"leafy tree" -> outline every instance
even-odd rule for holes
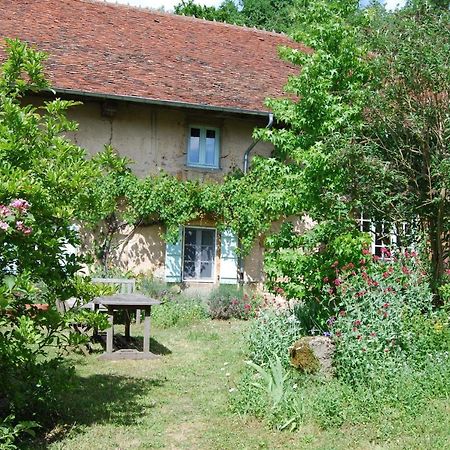
[[[244,18],[246,25],[270,31],[284,32],[288,32],[291,30],[293,23],[293,11],[295,2],[292,0],[241,0],[240,4],[241,8],[241,14]]]
[[[99,175],[98,169],[85,158],[85,152],[64,137],[64,133],[75,130],[76,125],[65,118],[65,113],[74,102],[58,100],[46,102],[40,108],[23,104],[24,96],[31,91],[37,91],[48,87],[43,74],[43,54],[16,40],[8,40],[5,45],[8,56],[0,71],[0,315],[0,415],[4,417],[11,413],[17,420],[28,418],[49,419],[55,403],[54,389],[65,381],[56,378],[60,364],[59,359],[49,356],[49,347],[60,347],[64,342],[72,344],[77,336],[62,332],[66,327],[65,319],[56,312],[55,302],[76,295],[90,298],[95,294],[75,275],[80,266],[76,256],[67,251],[67,245],[77,245],[78,238],[70,225],[91,202],[89,192]],[[41,309],[40,304],[50,305],[48,310]],[[4,437],[0,435],[0,446]]]
[[[242,0],[235,2],[232,0],[224,0],[217,8],[194,4],[193,0],[181,0],[183,1],[174,8],[175,14],[192,16],[212,20],[262,29],[270,31],[287,32],[290,30],[293,23],[292,12],[294,4],[294,0]]]
[[[174,12],[179,15],[193,16],[197,18],[202,18],[207,20],[223,22],[240,25],[245,25],[244,18],[238,9],[235,3],[231,0],[226,0],[217,7],[212,6],[198,5],[192,0],[182,0],[179,4],[174,7]]]
[[[425,238],[427,250],[431,253],[431,264],[434,284],[438,283],[444,272],[445,262],[449,255],[450,221],[450,97],[450,14],[447,8],[438,7],[425,3],[419,4],[391,14],[380,14],[367,35],[369,44],[374,54],[374,64],[377,70],[372,89],[372,98],[365,112],[365,124],[361,133],[360,152],[364,156],[358,169],[359,181],[353,192],[377,218],[393,223],[406,222],[415,225]]]

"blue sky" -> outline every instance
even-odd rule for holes
[[[117,0],[117,4],[118,3],[129,4],[135,6],[148,7],[156,9],[163,7],[167,11],[171,11],[175,5],[181,2],[181,0]],[[385,0],[385,2],[387,9],[394,9],[398,5],[403,5],[405,2],[405,0]],[[223,0],[196,0],[195,3],[210,6],[218,6]],[[116,0],[106,0],[114,3]],[[368,2],[371,0],[361,0],[364,2]]]

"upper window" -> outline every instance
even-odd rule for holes
[[[194,126],[189,127],[189,136],[187,154],[187,166],[195,166],[209,168],[219,168],[219,130],[216,128]]]

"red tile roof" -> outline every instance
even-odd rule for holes
[[[89,0],[0,0],[0,37],[21,38],[51,55],[47,63],[49,79],[56,90],[80,91],[87,94],[135,97],[147,101],[177,102],[216,108],[250,111],[266,111],[263,101],[268,96],[280,96],[288,75],[296,72],[295,67],[279,60],[277,46],[293,44],[289,38],[280,34],[132,7]]]

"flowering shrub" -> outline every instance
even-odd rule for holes
[[[267,286],[271,292],[283,296],[288,299],[300,300],[296,314],[307,330],[325,328],[327,319],[333,310],[328,301],[328,296],[323,297],[323,287],[333,288],[341,282],[336,276],[336,266],[348,264],[356,266],[361,258],[361,247],[368,244],[370,237],[366,234],[356,230],[353,222],[344,222],[340,223],[332,222],[322,222],[306,232],[301,234],[295,232],[292,224],[287,223],[283,224],[280,233],[269,237],[266,241],[267,248],[264,261],[267,278]]]
[[[96,166],[86,159],[85,151],[65,137],[66,133],[76,130],[76,125],[65,117],[66,111],[74,102],[61,100],[49,101],[38,108],[24,104],[23,98],[31,91],[49,88],[44,76],[43,63],[45,55],[16,40],[7,40],[5,50],[8,57],[0,69],[0,320],[0,417],[11,417],[11,421],[3,422],[1,434],[9,435],[8,439],[16,439],[18,430],[32,420],[39,421],[40,425],[48,424],[58,406],[57,390],[67,389],[70,370],[66,372],[57,351],[70,339],[67,325],[55,307],[56,302],[75,296],[89,301],[93,293],[83,288],[75,276],[80,267],[77,256],[67,251],[67,245],[77,246],[78,236],[71,226],[86,211],[95,209],[93,191],[100,174]],[[40,308],[38,304],[46,304],[47,308]],[[56,347],[55,351],[49,352],[49,347]]]
[[[335,314],[328,319],[329,330],[336,343],[336,365],[340,376],[352,379],[360,379],[372,375],[376,368],[387,367],[392,364],[406,361],[411,353],[416,337],[413,329],[409,325],[411,318],[418,314],[431,314],[432,294],[426,279],[426,275],[415,253],[411,254],[407,252],[389,260],[382,260],[364,250],[358,268],[348,264],[343,267],[335,266],[336,277],[325,289],[325,293],[335,308]],[[388,249],[382,249],[386,256],[391,257]]]
[[[0,232],[4,232],[4,235],[15,233],[22,234],[26,236],[32,233],[31,223],[34,217],[29,212],[30,204],[25,199],[15,199],[10,202],[8,206],[0,204]]]
[[[232,318],[246,320],[254,316],[259,306],[260,300],[257,294],[253,293],[249,295],[245,292],[243,288],[232,285],[222,285],[211,292],[207,302],[209,310],[209,314],[212,319],[219,319],[226,320]]]

